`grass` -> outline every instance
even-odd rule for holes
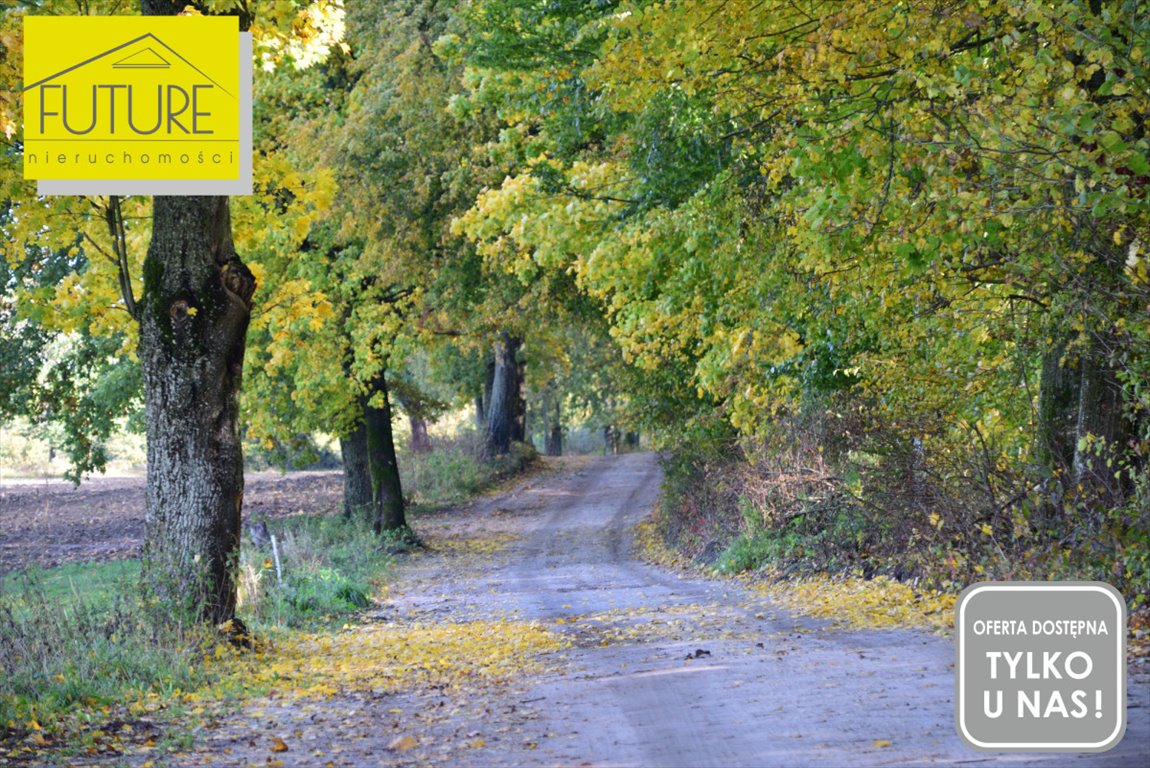
[[[123,702],[138,701],[150,693],[184,690],[204,683],[204,670],[195,664],[204,638],[203,629],[150,621],[134,590],[138,563],[76,565],[7,577],[0,603],[0,731],[0,746],[15,739],[42,743],[46,734],[54,735],[69,723],[74,728],[99,720],[102,714]]]
[[[180,693],[217,683],[216,675],[198,662],[221,638],[191,622],[155,621],[138,598],[139,560],[110,563],[81,563],[9,574],[0,583],[0,729],[24,733],[65,723],[74,707],[98,711],[115,704],[144,701],[150,694]],[[371,595],[378,591],[391,560],[366,522],[348,521],[339,516],[299,516],[281,522],[276,529],[281,578],[276,579],[272,550],[245,548],[241,555],[239,582],[241,604],[238,614],[257,634],[327,624],[371,605]]]
[[[133,584],[139,577],[140,565],[138,559],[97,563],[70,563],[46,570],[37,568],[11,573],[0,577],[0,605],[6,605],[14,609],[29,608],[44,602],[55,604],[72,601],[98,605],[111,603],[116,594]]]
[[[214,629],[151,614],[138,597],[139,561],[79,563],[9,574],[0,578],[0,763],[9,758],[67,761],[72,754],[119,754],[154,733],[153,719],[172,721],[196,711],[187,703],[252,693],[250,687],[228,679],[236,665],[215,663],[216,659],[234,657]],[[366,607],[384,590],[394,548],[374,534],[366,521],[345,520],[340,514],[304,514],[267,523],[277,545],[256,547],[246,539],[238,566],[239,616],[258,637],[270,637],[281,643],[301,632],[325,632]],[[416,525],[419,509],[459,503],[528,466],[533,454],[521,448],[489,466],[478,461],[472,444],[466,438],[439,442],[437,452],[404,460],[405,487],[413,502]],[[160,738],[170,740],[181,737],[178,729]]]

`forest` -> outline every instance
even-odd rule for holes
[[[399,465],[431,447],[427,427],[454,413],[473,425],[475,462],[511,473],[535,451],[558,456],[576,431],[595,435],[597,450],[657,450],[665,479],[650,536],[675,556],[722,574],[754,573],[778,580],[882,580],[949,595],[982,580],[1100,580],[1120,589],[1133,616],[1146,616],[1150,575],[1150,7],[1133,0],[5,0],[0,29],[0,418],[50,434],[77,483],[104,470],[110,438],[126,431],[147,436],[147,526],[140,582],[144,600],[213,626],[236,618],[244,452],[286,467],[310,460],[321,437],[337,443],[344,470],[341,511],[396,547],[422,546]],[[239,197],[41,196],[23,176],[22,23],[26,15],[136,15],[236,15],[255,40],[254,195]],[[12,721],[30,719],[27,695],[0,689]],[[414,450],[395,447],[400,420]]]

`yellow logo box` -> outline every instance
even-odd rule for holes
[[[24,19],[25,50],[24,79],[25,179],[51,180],[236,180],[248,158],[241,157],[241,75],[238,21],[236,17],[28,17]]]

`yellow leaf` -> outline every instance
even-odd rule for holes
[[[388,745],[388,749],[394,751],[408,751],[416,747],[418,743],[414,736],[406,734],[391,741]]]
[[[880,739],[873,741],[873,747],[878,748],[886,748],[892,746],[892,741]]]
[[[271,740],[271,745],[270,750],[274,753],[280,753],[288,751],[289,749],[288,745],[280,738],[276,737]]]
[[[293,233],[296,238],[300,240],[304,239],[307,235],[310,228],[311,218],[310,216],[302,216],[293,222]]]
[[[485,739],[476,739],[468,744],[469,747],[477,749],[485,747],[486,743]]]

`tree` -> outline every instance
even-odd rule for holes
[[[53,449],[63,449],[71,466],[65,475],[77,483],[84,474],[102,470],[107,460],[104,443],[112,432],[127,427],[138,429],[141,406],[139,366],[130,356],[130,335],[120,324],[102,327],[98,312],[82,312],[52,303],[82,285],[98,289],[99,279],[88,272],[100,272],[100,266],[91,264],[83,247],[33,243],[23,238],[23,222],[13,221],[11,205],[5,215],[0,213],[0,226],[8,243],[0,272],[0,422],[22,416],[49,438]]]
[[[147,200],[136,198],[37,198],[19,177],[18,164],[23,150],[15,106],[6,100],[0,107],[6,138],[4,187],[15,225],[4,229],[11,242],[46,254],[59,252],[70,261],[68,271],[47,291],[24,279],[19,300],[28,316],[78,349],[93,345],[106,350],[94,360],[118,360],[101,378],[117,388],[98,384],[97,391],[132,400],[143,380],[149,451],[147,562],[143,583],[152,594],[213,622],[229,618],[234,608],[233,568],[239,542],[239,518],[242,499],[242,463],[238,427],[238,396],[254,279],[234,250],[229,204],[225,198],[162,198],[149,208]],[[300,3],[255,5],[244,0],[209,0],[191,5],[197,13],[237,13],[246,29],[255,10],[268,11],[257,35],[264,46],[273,39],[282,46],[296,38],[281,31],[293,21]],[[4,78],[19,78],[19,15],[5,10],[2,37]],[[141,0],[140,9],[144,14],[167,15],[183,12],[188,3]],[[74,442],[91,441],[109,420],[88,418],[79,423]],[[124,12],[121,2],[84,2],[78,9],[89,13]],[[98,450],[75,464],[75,472],[101,468]],[[48,361],[48,381],[69,370],[58,361]],[[55,2],[24,3],[28,9],[53,13]],[[64,377],[63,387],[78,395],[80,380]],[[136,371],[132,358],[138,354],[142,375],[121,375]],[[117,350],[116,358],[108,356],[110,342]],[[104,397],[106,408],[114,407],[115,399]]]
[[[743,435],[768,435],[780,416],[847,404],[863,423],[846,438],[880,451],[884,442],[905,453],[917,442],[952,499],[978,500],[971,519],[1000,519],[1011,505],[1048,503],[1018,488],[1060,473],[1073,493],[1055,505],[1075,511],[1074,496],[1093,509],[1123,502],[1140,471],[1147,421],[1144,381],[1146,360],[1144,246],[1132,233],[1145,227],[1146,94],[1140,83],[1147,13],[1136,3],[963,3],[952,5],[721,2],[568,4],[489,0],[473,7],[490,29],[467,40],[471,101],[502,103],[504,152],[517,154],[520,166],[496,189],[486,190],[459,223],[486,258],[522,275],[539,268],[572,272],[581,288],[602,303],[622,351],[653,379],[657,369],[679,368],[705,411],[710,400]]]
[[[25,13],[54,13],[56,2],[30,0],[0,10],[0,79],[5,85],[0,101],[0,228],[4,244],[4,263],[0,273],[5,333],[0,349],[12,378],[5,382],[8,404],[0,409],[0,419],[20,414],[55,435],[53,448],[63,448],[71,463],[66,475],[76,482],[89,473],[103,470],[106,460],[104,442],[110,433],[126,425],[141,430],[141,379],[134,353],[137,334],[129,297],[139,290],[139,265],[148,228],[146,202],[113,196],[37,198],[33,185],[22,179],[23,147],[19,94],[23,63],[22,22]],[[80,6],[89,13],[110,12],[116,3],[93,0]],[[77,6],[68,4],[67,10],[75,13]]]
[[[485,451],[492,457],[509,453],[512,441],[523,441],[521,409],[522,387],[521,365],[518,356],[523,339],[503,332],[494,347],[494,370],[490,398],[487,404],[487,421],[485,429]]]
[[[208,621],[218,624],[234,616],[236,591],[234,575],[238,560],[244,482],[239,407],[246,339],[257,281],[235,251],[228,197],[156,197],[153,204],[152,236],[143,267],[144,283],[140,302],[140,356],[144,377],[148,456],[144,582],[148,591],[166,603],[186,606]],[[186,3],[167,0],[140,0],[143,15],[176,15]]]

